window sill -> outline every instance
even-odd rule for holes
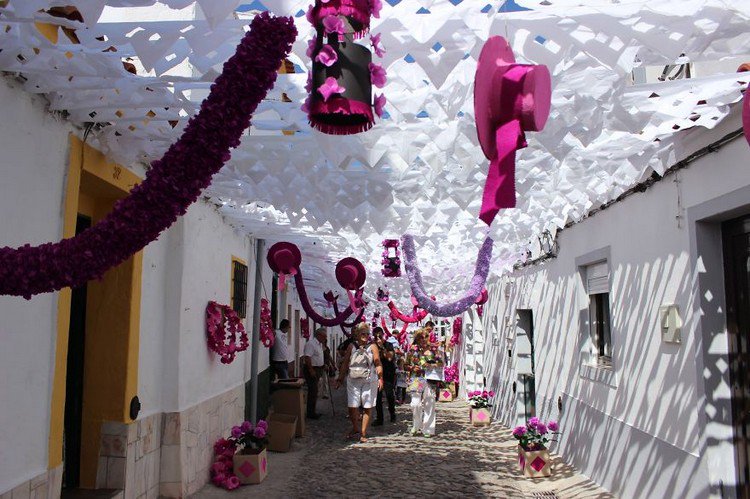
[[[616,374],[611,363],[606,361],[602,362],[591,361],[580,364],[579,375],[582,378],[609,386],[613,388],[617,388],[617,381]]]

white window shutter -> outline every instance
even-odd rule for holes
[[[609,266],[607,261],[604,261],[589,265],[586,268],[586,278],[587,294],[594,294],[609,293]]]

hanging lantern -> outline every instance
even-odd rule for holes
[[[385,292],[382,288],[378,287],[376,294],[377,301],[382,302],[388,302],[389,300],[389,293],[386,289]]]
[[[381,262],[383,266],[381,272],[384,277],[401,277],[401,272],[400,265],[401,263],[399,249],[399,239],[387,239],[382,242],[384,248]]]
[[[371,15],[377,15],[380,8],[380,0],[317,0],[310,8],[307,17],[316,30],[315,38],[309,41],[308,54],[312,59],[313,67],[308,79],[308,98],[302,109],[307,112],[311,126],[326,134],[345,135],[360,133],[370,129],[374,123],[374,114],[381,116],[385,100],[383,95],[376,96],[373,102],[372,85],[382,88],[386,80],[385,70],[379,65],[372,62],[372,53],[369,48],[354,41],[365,36],[369,29]],[[371,37],[371,42],[380,58],[383,52],[379,45],[379,35]]]

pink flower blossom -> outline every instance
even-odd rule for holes
[[[539,422],[536,427],[537,432],[541,435],[544,435],[548,433],[548,430],[546,425],[540,422]]]
[[[375,113],[379,116],[377,117],[382,117],[383,113],[383,109],[387,102],[386,97],[382,94],[375,96],[374,105]]]
[[[235,426],[231,429],[231,433],[232,437],[236,438],[240,438],[243,434],[243,432],[240,426]]]
[[[495,393],[495,392],[491,390],[487,393],[489,393],[489,397],[494,397]]]
[[[212,482],[217,486],[223,487],[225,483],[227,478],[227,474],[223,473],[216,473],[212,478]]]
[[[266,430],[264,428],[260,427],[256,427],[253,433],[253,434],[256,438],[261,439],[265,438],[266,434]]]
[[[224,486],[227,490],[233,490],[239,487],[240,483],[238,477],[234,475],[227,477]]]
[[[328,15],[323,19],[322,23],[326,34],[335,33],[342,35],[345,33],[345,26],[343,20],[337,16],[332,15]]]
[[[313,55],[317,46],[317,38],[311,38],[308,42],[308,47],[306,51],[306,53],[307,57],[311,58]]]
[[[378,34],[371,35],[370,40],[371,44],[376,55],[381,58],[385,55],[385,51],[381,43],[381,33],[376,33]]]
[[[385,68],[378,64],[371,63],[368,64],[368,68],[370,73],[371,83],[375,86],[379,88],[383,88],[387,80]]]
[[[310,110],[310,106],[311,100],[309,96],[308,96],[301,107],[301,109],[304,113],[309,114]]]
[[[519,437],[520,437],[526,434],[527,430],[525,426],[517,426],[512,432],[514,436]]]
[[[313,10],[314,12],[314,3],[309,5],[308,9],[306,12],[306,18],[310,24],[314,25]]]
[[[527,424],[530,428],[536,428],[540,422],[538,418],[537,417],[534,417],[530,418]]]
[[[256,426],[265,430],[267,430],[268,426],[268,425],[267,421],[261,419],[261,420],[258,421]]]
[[[241,426],[241,429],[243,433],[247,433],[253,430],[253,426],[252,422],[248,421],[244,421]]]
[[[316,56],[315,60],[321,63],[327,67],[329,67],[336,63],[338,59],[338,56],[336,52],[329,44],[325,44],[320,50]]]
[[[380,17],[380,12],[382,8],[382,4],[381,0],[370,0],[370,10],[373,17],[378,18]]]
[[[211,469],[212,473],[217,474],[223,473],[227,470],[227,466],[222,462],[216,462],[212,465]]]
[[[346,91],[346,88],[339,85],[338,84],[336,79],[332,77],[328,77],[322,85],[318,87],[318,91],[323,97],[326,102],[332,95],[337,93],[340,94]]]
[[[548,423],[548,427],[550,431],[555,432],[559,431],[559,426],[557,422],[553,420],[550,420]]]

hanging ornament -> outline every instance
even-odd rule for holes
[[[450,317],[460,315],[471,307],[479,298],[485,285],[489,272],[489,268],[492,255],[493,241],[488,235],[478,253],[474,272],[468,292],[461,298],[453,302],[442,304],[437,303],[433,297],[428,297],[423,284],[420,270],[417,263],[413,237],[405,234],[402,239],[405,261],[405,268],[413,294],[421,308],[437,317]]]
[[[484,288],[475,302],[476,306],[477,313],[480,318],[483,316],[483,308],[484,304],[488,301],[488,293],[486,288]]]
[[[207,340],[208,348],[219,355],[221,363],[228,364],[234,360],[237,353],[246,350],[250,344],[242,321],[234,310],[230,306],[219,304],[214,301],[210,301],[206,308],[206,320]]]
[[[385,239],[382,244],[384,248],[381,262],[383,266],[381,272],[384,277],[401,277],[401,271],[400,267],[401,263],[399,249],[399,241],[396,239]]]
[[[385,302],[389,301],[389,292],[386,290],[385,292],[382,288],[378,287],[376,294],[376,298],[378,302]]]
[[[335,273],[338,283],[346,290],[351,304],[340,314],[333,318],[326,318],[315,311],[309,301],[300,269],[301,261],[301,253],[297,246],[288,242],[280,242],[273,245],[269,250],[267,256],[267,261],[271,269],[279,275],[280,288],[284,283],[286,276],[294,276],[295,283],[301,304],[307,315],[317,323],[327,327],[331,327],[342,324],[348,317],[362,309],[364,303],[361,299],[364,283],[366,279],[366,272],[362,263],[353,258],[345,258],[338,262]],[[356,290],[356,294],[351,292]]]
[[[378,95],[373,102],[372,87],[382,88],[386,81],[386,73],[383,67],[372,62],[372,53],[368,47],[354,42],[358,39],[364,37],[369,29],[371,15],[379,16],[380,0],[317,0],[309,9],[306,17],[316,30],[315,38],[309,41],[307,55],[312,58],[312,70],[307,88],[309,95],[302,109],[307,112],[311,126],[326,134],[345,135],[360,133],[370,129],[374,123],[374,114],[381,116],[385,100],[384,96]],[[378,36],[372,44],[376,54],[382,54]]]
[[[412,315],[408,316],[402,313],[391,300],[388,304],[390,310],[391,316],[405,323],[409,324],[421,322],[428,314],[428,312],[424,310],[419,310],[416,304],[413,309]],[[413,303],[415,301],[412,296]]]
[[[271,311],[268,300],[262,297],[261,302],[260,327],[260,337],[261,341],[265,347],[270,348],[275,344],[275,333],[273,328]]]
[[[484,45],[479,57],[474,86],[474,100],[475,120],[479,142],[485,155],[491,161],[484,189],[479,218],[489,226],[500,209],[516,207],[515,183],[515,155],[517,150],[527,146],[524,131],[541,131],[549,115],[551,103],[551,80],[547,66],[538,65],[516,64],[512,50],[506,40],[499,36],[492,36]]]

